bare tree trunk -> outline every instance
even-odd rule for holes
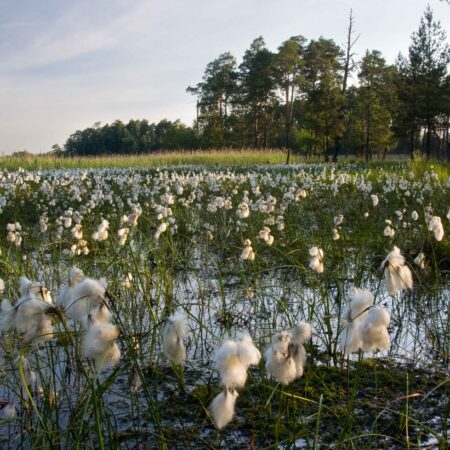
[[[347,34],[346,56],[344,63],[344,72],[342,88],[341,90],[342,94],[345,94],[347,90],[348,77],[353,68],[352,58],[355,54],[351,52],[354,45],[360,37],[360,34],[352,41],[354,20],[353,16],[351,8],[349,18],[349,24]],[[338,155],[340,150],[340,144],[341,138],[337,136],[334,143],[333,158],[333,162],[337,162]],[[339,120],[344,120],[344,112],[342,108],[339,114]]]
[[[426,157],[428,159],[430,159],[431,155],[431,122],[429,118],[427,118],[427,122],[426,139],[425,143]]]
[[[414,121],[411,127],[410,136],[410,156],[411,160],[414,160],[414,136],[415,132],[414,127]]]

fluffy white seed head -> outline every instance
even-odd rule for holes
[[[219,373],[220,379],[220,384],[226,388],[233,389],[238,389],[243,387],[247,379],[247,366],[242,363],[239,354],[239,347],[238,343],[228,338],[216,352],[214,358],[215,366]]]
[[[226,426],[230,422],[234,416],[235,412],[235,406],[238,395],[237,390],[230,390],[226,389],[220,393],[214,398],[209,406],[210,411],[215,425],[219,430]]]
[[[387,327],[389,326],[390,320],[389,312],[384,308],[377,306],[371,309],[361,326],[362,340],[362,349],[367,352],[370,351],[378,351],[389,350],[390,346],[390,339]]]
[[[97,367],[112,366],[117,363],[121,356],[119,346],[114,342],[120,334],[118,327],[110,323],[101,323],[91,316],[89,316],[88,327],[83,339],[82,349],[84,357],[94,360]]]
[[[166,320],[163,330],[163,348],[165,355],[168,359],[176,364],[183,364],[186,359],[186,351],[184,346],[183,339],[186,335],[188,330],[188,323],[185,315],[181,312],[177,312]]]
[[[85,278],[84,280],[74,286],[71,296],[72,298],[71,302],[66,307],[66,313],[69,318],[86,326],[88,316],[94,308],[98,307],[104,303],[106,303],[106,279],[97,280],[89,278]]]
[[[238,342],[238,352],[241,363],[247,368],[252,365],[255,366],[259,364],[261,358],[261,354],[254,344],[251,336],[247,334],[243,334],[240,338]]]
[[[374,299],[373,295],[370,291],[354,287],[353,286],[349,293],[350,303],[344,310],[342,317],[342,320],[344,327],[340,335],[339,344],[341,351],[347,354],[358,352],[362,347],[361,324],[367,315],[370,307],[373,303]]]
[[[305,322],[298,322],[290,331],[291,336],[292,334],[291,342],[295,344],[302,344],[310,340],[311,339],[312,331],[311,326],[309,323]]]
[[[409,289],[413,289],[413,281],[412,274],[409,268],[405,263],[405,258],[402,256],[399,247],[394,246],[393,250],[388,255],[382,263],[381,266],[384,272],[386,285],[390,295],[395,295],[395,293],[401,290]]]

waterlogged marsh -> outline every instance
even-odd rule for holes
[[[19,297],[17,286],[20,275],[42,282],[57,301],[60,286],[66,282],[68,269],[75,265],[91,277],[107,277],[113,321],[122,331],[117,341],[123,356],[117,365],[96,375],[94,365],[82,357],[83,330],[69,321],[55,324],[55,337],[40,347],[27,345],[13,330],[2,334],[2,357],[1,400],[14,404],[16,416],[0,425],[3,442],[13,447],[68,447],[79,445],[131,448],[178,447],[266,447],[277,444],[283,448],[399,448],[446,444],[448,421],[448,269],[450,265],[450,244],[447,236],[450,186],[447,169],[422,165],[392,164],[378,167],[310,165],[272,168],[259,167],[217,171],[188,167],[169,170],[112,169],[2,172],[0,182],[0,229],[5,230],[1,244],[1,278],[6,282],[3,296],[13,301]],[[313,337],[306,345],[308,358],[304,376],[286,387],[267,377],[263,362],[249,371],[249,378],[236,403],[236,416],[222,432],[217,432],[205,409],[220,389],[212,362],[214,352],[226,337],[247,330],[262,353],[275,332],[291,327],[301,319],[312,323]],[[375,303],[386,306],[391,315],[389,352],[342,355],[337,342],[343,327],[341,315],[348,302],[351,285],[368,289],[375,295]],[[162,320],[178,309],[186,313],[190,327],[185,341],[188,357],[183,369],[169,364],[161,349]],[[379,265],[396,244],[413,273],[414,288],[389,295]],[[28,387],[20,372],[20,355],[26,356],[37,380]],[[314,246],[323,250],[323,273],[311,270],[309,250]],[[432,217],[440,217],[445,235],[439,242],[430,226]],[[245,247],[251,247],[255,259],[243,259]],[[413,262],[421,252],[424,256],[423,268]]]

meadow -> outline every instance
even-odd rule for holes
[[[253,448],[356,449],[447,448],[449,419],[448,374],[450,339],[449,327],[450,211],[450,165],[417,161],[388,161],[366,165],[353,161],[338,164],[304,163],[285,165],[283,152],[244,152],[240,154],[208,152],[200,155],[178,155],[137,158],[0,160],[0,276],[3,281],[0,348],[0,439],[2,448]],[[343,336],[359,322],[347,312],[356,288],[365,289],[372,302],[361,314],[383,309],[390,317],[387,346],[382,350],[342,346]],[[312,335],[302,343],[307,358],[300,376],[285,383],[268,364],[277,335],[301,322],[311,324]],[[217,350],[228,339],[240,341],[246,332],[263,356],[247,366],[244,382],[231,389],[224,381]],[[101,301],[78,321],[66,296],[74,266],[94,280],[106,279]],[[236,395],[233,415],[221,427],[210,404],[220,394]],[[167,348],[174,313],[185,318],[186,329],[175,336],[175,348],[185,350],[185,357],[173,358]],[[108,353],[97,351],[106,332],[100,331],[88,345],[97,325],[101,329],[101,314],[110,334]],[[20,313],[35,301],[33,314]],[[399,267],[412,278],[397,277]]]

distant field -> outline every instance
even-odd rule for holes
[[[29,170],[38,169],[79,168],[105,168],[109,167],[130,168],[174,166],[189,165],[222,166],[243,166],[273,164],[284,164],[286,160],[286,152],[279,149],[262,150],[245,149],[241,150],[207,150],[159,152],[146,155],[118,155],[91,157],[76,157],[60,158],[52,156],[44,156],[40,155],[21,157],[0,157],[0,168],[15,170],[21,168]],[[322,159],[307,159],[303,156],[291,155],[290,163],[317,162],[323,162]],[[339,162],[350,162],[359,161],[355,157],[341,156]],[[406,160],[405,155],[389,155],[387,160]]]
[[[4,157],[0,159],[0,167],[14,170],[20,167],[30,170],[35,169],[77,168],[132,167],[152,167],[180,165],[205,165],[210,166],[221,165],[228,166],[274,164],[283,164],[286,160],[286,153],[281,150],[266,150],[260,151],[248,149],[244,150],[225,150],[165,152],[160,152],[147,155],[117,155],[93,157],[79,157],[59,158],[50,156],[20,157]],[[292,163],[303,162],[304,158],[294,155],[290,157]]]

